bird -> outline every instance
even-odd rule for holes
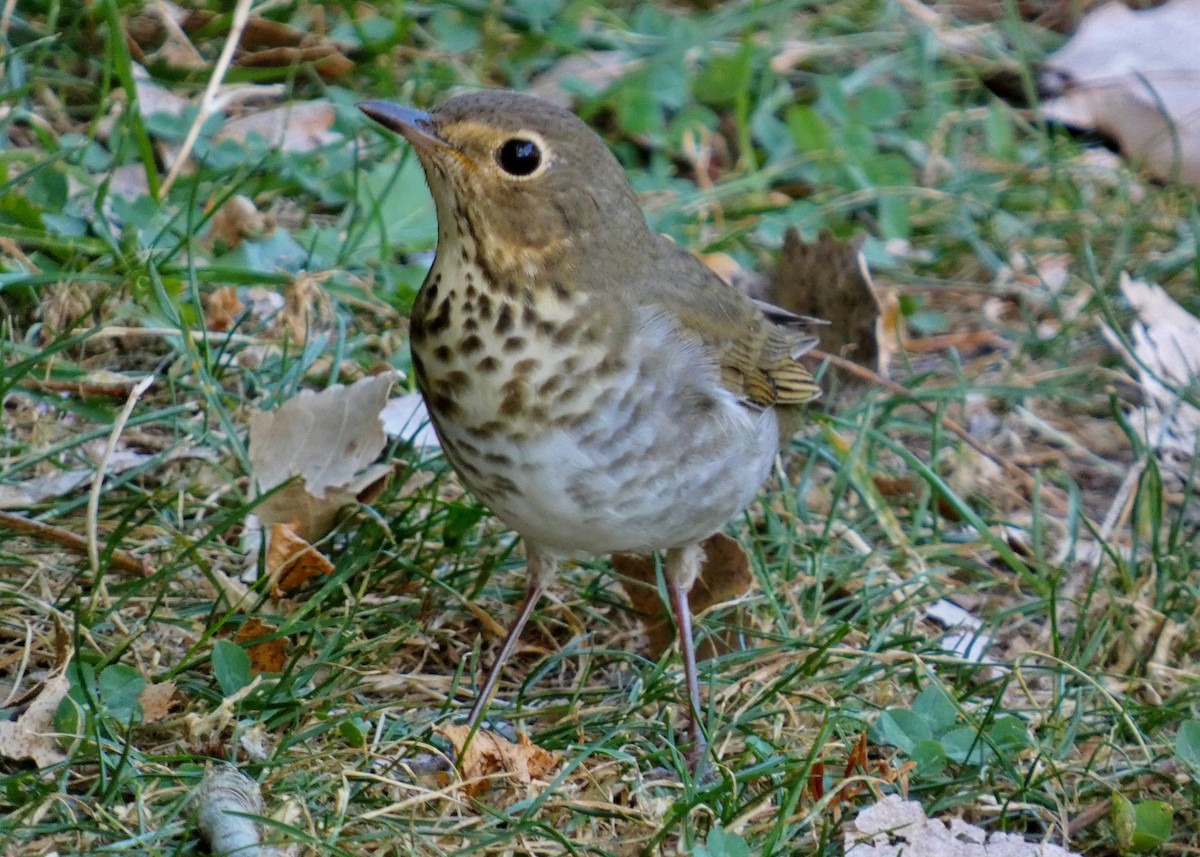
[[[750,298],[728,286],[696,256],[651,229],[621,165],[600,136],[574,113],[535,97],[511,91],[487,90],[455,95],[428,112],[378,99],[358,104],[369,118],[408,141],[418,157],[436,208],[437,242],[433,262],[411,308],[411,365],[445,455],[467,488],[525,543],[527,590],[466,721],[472,732],[478,729],[523,629],[563,560],[616,553],[661,554],[663,574],[680,643],[693,757],[704,756],[706,742],[688,594],[704,563],[702,543],[750,505],[820,387],[800,360],[815,344],[807,319]]]

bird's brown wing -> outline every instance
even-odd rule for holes
[[[663,247],[670,276],[659,278],[642,296],[674,314],[684,328],[698,337],[715,352],[722,384],[747,405],[759,407],[798,405],[819,397],[820,390],[810,373],[799,363],[799,358],[816,344],[817,339],[804,332],[803,327],[815,321],[748,298],[726,285],[710,270],[692,255],[672,244]]]
[[[745,402],[759,406],[779,406],[798,405],[818,397],[821,391],[810,374],[797,359],[814,346],[816,340],[797,331],[779,326],[760,316],[723,344],[719,360],[722,384]]]

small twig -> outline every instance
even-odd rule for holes
[[[201,100],[197,114],[173,163],[160,188],[159,198],[164,198],[179,175],[198,139],[202,126],[218,110],[217,97],[222,82],[231,62],[249,18],[251,7],[251,0],[238,0],[233,13],[230,31]]]
[[[98,543],[98,510],[100,496],[108,465],[115,450],[119,437],[137,402],[145,391],[155,380],[154,376],[150,375],[142,379],[131,391],[125,405],[114,424],[103,454],[98,464],[89,495],[87,506],[86,526],[88,555],[93,574],[98,580],[101,574]]]
[[[0,510],[0,527],[64,546],[71,550],[81,553],[88,553],[88,539],[70,531]],[[123,550],[114,549],[111,554],[112,565],[122,570],[140,574],[149,574],[150,570],[146,562]]]
[[[139,327],[110,325],[90,333],[87,337],[108,339],[127,337],[173,337],[186,336],[195,341],[205,341],[210,340],[224,343],[252,345],[271,344],[278,341],[266,337],[244,334],[205,330],[182,330],[178,327]]]
[[[907,399],[933,417],[938,417],[936,409],[930,405],[915,398],[913,392],[848,359],[813,348],[808,354],[818,360],[826,361],[866,382],[883,388],[895,395]],[[1018,481],[1032,494],[1038,487],[1037,480],[1018,466],[992,452],[955,421],[947,417],[941,417],[942,425],[981,455],[996,463],[1009,475]],[[1058,513],[1065,514],[1069,508],[1069,501],[1062,491],[1050,485],[1042,484],[1041,489],[1044,495]]]

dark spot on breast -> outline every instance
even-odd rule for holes
[[[539,368],[541,364],[540,360],[533,358],[524,358],[513,365],[513,374],[518,377],[523,377],[533,373]]]
[[[499,335],[505,335],[512,329],[514,320],[513,306],[509,303],[504,303],[498,312],[494,326],[495,332]]]
[[[521,412],[525,404],[525,398],[524,391],[519,388],[511,390],[500,403],[499,408],[500,413],[507,416],[515,416]]]
[[[593,323],[584,330],[582,336],[582,341],[586,344],[597,344],[603,340],[605,333],[603,325],[599,323]]]
[[[466,299],[469,301],[473,301],[478,295],[478,291],[472,282],[472,276],[470,272],[466,272],[466,281],[467,285],[465,293]]]
[[[484,349],[485,346],[483,340],[476,334],[470,334],[463,339],[459,345],[459,349],[463,355],[469,356]]]
[[[582,320],[578,317],[564,324],[556,330],[552,329],[551,338],[555,345],[562,346],[567,344],[576,339],[582,325]]]
[[[469,429],[471,433],[477,437],[484,439],[491,438],[504,431],[505,427],[505,423],[499,420],[488,420]]]
[[[479,329],[479,322],[475,316],[468,316],[463,322],[463,330],[467,332],[473,332]]]
[[[456,469],[460,471],[464,476],[478,478],[482,477],[482,471],[468,460],[461,458],[456,458],[453,463]]]
[[[458,442],[459,447],[462,453],[468,455],[478,458],[482,456],[482,452],[478,446],[464,439],[460,438]]]
[[[522,492],[519,486],[511,478],[498,474],[493,474],[491,487],[494,493],[520,496]]]
[[[555,323],[548,321],[539,321],[536,325],[536,331],[539,336],[549,339],[556,339],[559,331],[562,330]]]
[[[551,283],[551,291],[558,300],[565,302],[570,299],[570,292],[561,282],[557,280]]]
[[[439,381],[439,386],[441,387],[452,395],[460,395],[471,387],[471,377],[465,372],[461,370],[455,370],[442,377]]]
[[[555,417],[551,424],[555,428],[570,430],[574,430],[580,428],[588,419],[589,415],[585,412],[563,414]]]
[[[580,358],[577,356],[567,356],[562,360],[560,364],[562,372],[568,375],[572,375],[576,374],[579,368]]]
[[[444,418],[455,419],[461,412],[461,408],[452,397],[438,390],[428,390],[425,397],[430,411]]]
[[[626,367],[626,360],[619,354],[607,353],[595,367],[594,370],[599,376],[609,376],[621,371]]]
[[[478,301],[478,315],[480,319],[487,320],[491,317],[493,306],[491,297],[486,292],[479,294]]]
[[[483,374],[495,372],[499,368],[500,364],[499,360],[495,356],[489,355],[480,360],[476,365],[476,369]]]
[[[411,342],[421,342],[426,338],[427,334],[426,327],[423,321],[423,316],[417,313],[414,306],[414,311],[409,323],[409,337]]]
[[[451,321],[451,313],[452,309],[449,295],[439,305],[436,314],[426,322],[424,333],[434,336],[439,335],[444,332],[449,328]]]
[[[521,336],[510,336],[504,342],[502,347],[505,353],[515,353],[524,350],[527,345],[527,340]]]
[[[539,319],[537,313],[531,305],[525,304],[522,309],[522,323],[525,328],[532,328],[537,324]]]
[[[512,467],[514,463],[513,459],[506,455],[500,453],[488,452],[483,455],[484,460],[489,464],[506,467]]]
[[[539,386],[537,390],[538,395],[543,397],[552,395],[560,389],[563,383],[563,378],[559,375],[553,375]]]
[[[446,363],[450,361],[452,354],[451,348],[447,345],[443,344],[436,347],[433,352],[433,356],[442,363]]]

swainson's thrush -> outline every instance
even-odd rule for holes
[[[798,329],[803,319],[741,296],[689,253],[651,231],[619,163],[596,133],[572,113],[532,97],[493,90],[454,97],[429,113],[374,100],[359,105],[368,116],[411,142],[421,162],[438,211],[436,257],[413,306],[411,322],[412,365],[446,455],[470,490],[524,539],[529,575],[528,591],[470,714],[469,725],[477,726],[526,622],[555,573],[559,557],[664,551],[664,575],[680,637],[694,737],[702,748],[701,703],[687,595],[702,565],[701,542],[749,505],[797,421],[799,406],[818,395],[818,387],[798,359],[815,341]]]

